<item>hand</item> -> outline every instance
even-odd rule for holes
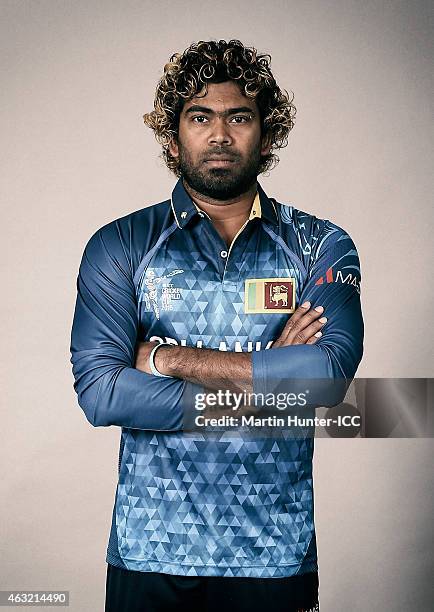
[[[323,335],[320,331],[327,321],[327,317],[320,317],[324,310],[322,306],[310,309],[310,302],[306,302],[297,308],[293,315],[288,320],[278,339],[273,343],[272,348],[276,348],[284,346],[304,344],[313,344]]]

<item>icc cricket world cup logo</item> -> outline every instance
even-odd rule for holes
[[[159,293],[158,289],[161,285],[161,310],[165,311],[172,310],[172,300],[177,300],[181,299],[181,289],[175,287],[168,279],[185,271],[183,270],[175,270],[163,276],[156,276],[154,269],[147,269],[144,279],[144,289],[142,295],[142,299],[145,303],[146,310],[154,312],[157,319],[160,319],[160,307],[158,303]]]

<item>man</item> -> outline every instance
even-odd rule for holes
[[[90,238],[81,261],[71,346],[75,387],[81,407],[93,426],[122,426],[119,460],[119,477],[107,554],[106,611],[204,610],[263,610],[271,604],[275,611],[318,610],[318,575],[313,509],[312,465],[313,439],[245,433],[183,431],[184,411],[196,393],[220,388],[267,392],[280,380],[353,378],[362,354],[363,327],[359,295],[360,273],[357,252],[349,236],[337,226],[270,199],[257,182],[257,176],[278,161],[273,151],[286,144],[296,111],[287,94],[279,89],[269,67],[270,58],[236,41],[200,42],[171,58],[158,85],[153,112],[143,117],[162,145],[165,163],[179,178],[170,200],[145,208],[102,227]]]

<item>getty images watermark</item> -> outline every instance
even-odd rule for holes
[[[361,414],[340,414],[335,417],[325,417],[317,415],[309,416],[298,414],[286,414],[280,417],[276,414],[262,415],[249,413],[252,409],[259,412],[263,409],[271,408],[282,412],[292,408],[303,408],[308,406],[309,388],[304,392],[294,393],[288,392],[272,393],[238,392],[234,392],[226,389],[208,393],[196,393],[194,400],[195,411],[203,411],[208,414],[197,414],[194,419],[196,428],[212,427],[235,428],[241,427],[270,428],[292,428],[332,427],[330,426],[361,428]],[[209,414],[219,410],[230,410],[233,414],[223,414],[219,416],[209,416]]]
[[[287,435],[303,437],[434,437],[433,401],[434,397],[433,379],[370,379],[349,380],[339,379],[267,381],[268,391],[248,391],[239,385],[232,386],[242,390],[220,389],[194,393],[185,407],[184,429],[188,431],[214,432],[219,431],[234,431],[251,432],[255,435]]]

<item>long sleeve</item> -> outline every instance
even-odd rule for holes
[[[324,314],[328,320],[322,331],[324,336],[314,345],[300,345],[284,347],[253,353],[253,377],[255,390],[270,391],[280,381],[299,379],[342,379],[351,380],[354,376],[363,353],[363,334],[364,330],[360,299],[360,266],[356,247],[347,233],[330,223],[326,235],[317,239],[317,247],[313,253],[307,279],[301,293],[299,304],[309,300],[313,307],[320,305],[324,307]],[[332,403],[342,401],[346,386],[335,382],[334,390],[340,390]]]
[[[183,429],[183,410],[187,398],[192,396],[196,386],[176,378],[158,378],[133,368],[138,331],[137,304],[130,259],[116,221],[95,232],[86,246],[80,266],[77,282],[77,296],[71,336],[71,361],[73,365],[74,388],[78,396],[78,402],[90,423],[95,426],[116,425],[129,428],[171,431]]]

